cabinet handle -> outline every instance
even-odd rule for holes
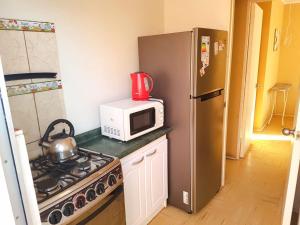
[[[137,161],[138,162],[133,162],[132,165],[137,165],[141,163],[144,159],[144,157],[142,157],[141,160]]]
[[[157,152],[156,148],[152,153],[146,155],[146,157],[149,157],[153,155]]]

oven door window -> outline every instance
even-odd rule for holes
[[[153,107],[148,109],[147,109],[134,113],[130,114],[130,134],[133,135],[148,129],[154,127],[155,123],[155,108]]]

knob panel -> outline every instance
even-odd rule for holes
[[[80,188],[74,193],[65,197],[61,198],[61,201],[54,205],[40,212],[41,222],[46,225],[54,225],[68,222],[80,214],[85,212],[84,208],[89,204],[94,204],[94,202],[99,201],[112,191],[113,191],[117,183],[123,179],[121,165],[119,165],[109,172],[105,174],[103,174],[88,185],[83,188]]]

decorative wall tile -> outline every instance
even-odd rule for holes
[[[14,31],[10,31],[0,30],[0,54],[3,66],[4,75],[5,74],[24,73],[29,72],[29,66],[27,57],[25,41],[23,32]],[[26,80],[13,81],[9,81],[5,83],[8,85],[13,85],[20,84],[29,83],[32,81],[29,79]]]
[[[23,129],[27,146],[29,158],[33,159],[43,154],[47,153],[46,149],[41,148],[38,144],[41,137],[50,123],[57,119],[66,117],[62,89],[62,85],[60,80],[58,56],[55,34],[55,28],[53,23],[28,21],[8,19],[0,19],[0,54],[2,58],[5,74],[12,74],[32,72],[53,72],[57,73],[57,79],[30,79],[6,82],[14,126],[13,127]],[[57,126],[53,134],[66,127],[64,125]]]
[[[56,80],[58,81],[52,81],[37,83],[33,83],[21,85],[11,86],[7,87],[8,96],[13,96],[25,94],[40,92],[52,90],[60,89],[62,88],[62,84],[60,80]]]
[[[1,18],[0,21],[0,30],[9,30],[26,31],[45,32],[55,32],[55,28],[54,23],[46,22],[29,21],[23,20],[9,19],[5,19]]]
[[[66,118],[65,111],[63,95],[61,88],[57,90],[55,90],[43,92],[39,92],[35,94],[36,106],[39,119],[40,130],[42,134],[42,136],[45,132],[50,123],[57,119]],[[62,128],[63,127],[58,127],[60,132]]]
[[[43,151],[41,146],[39,146],[39,141],[38,141],[28,144],[27,145],[28,156],[30,160],[36,159],[38,157],[42,155],[43,155]]]
[[[57,72],[57,80],[60,77],[59,72],[59,67],[57,47],[55,33],[35,32],[24,32],[27,49],[29,63],[31,72]],[[38,82],[45,81],[45,79],[36,79],[32,82]],[[50,80],[52,79],[47,79]]]
[[[33,94],[25,94],[27,95],[22,95],[9,97],[10,108],[11,110],[13,123],[15,128],[21,129],[23,130],[26,142],[27,143],[33,142],[39,140],[41,136],[39,130],[37,115],[34,101],[34,97]]]

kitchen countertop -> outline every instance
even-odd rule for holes
[[[139,149],[171,131],[171,128],[167,128],[163,127],[139,137],[127,142],[122,142],[118,140],[106,137],[101,134],[101,129],[99,128],[80,134],[75,136],[76,141],[78,146],[82,148],[85,148],[89,150],[97,152],[114,156],[120,158],[122,158]]]

